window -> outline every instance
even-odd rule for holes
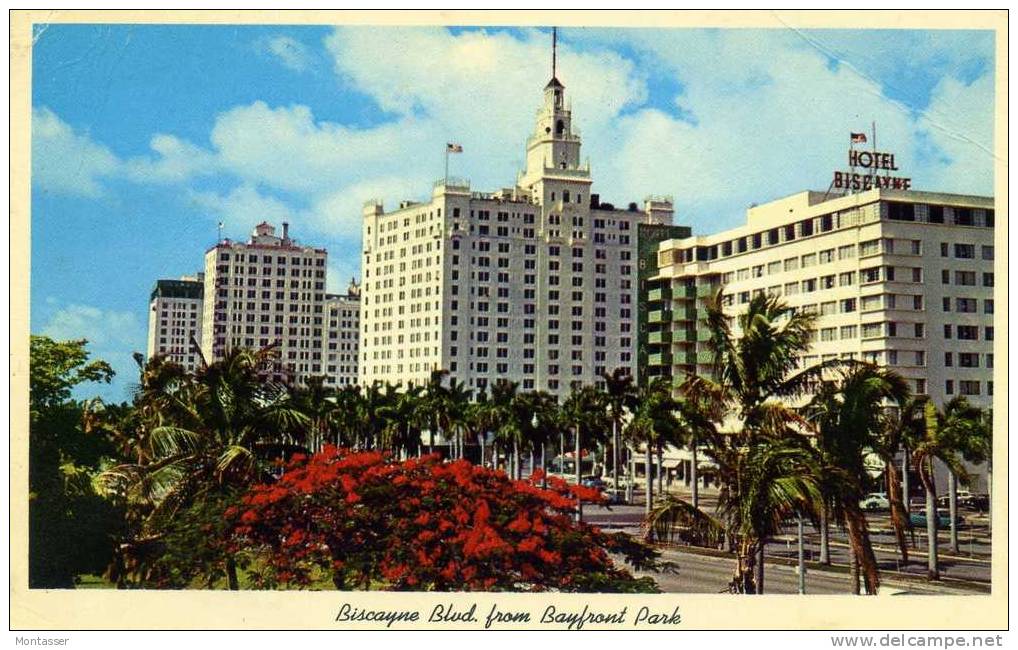
[[[946,312],[950,312],[951,310],[951,298],[947,296],[943,297],[943,311]]]
[[[812,254],[806,254],[801,257],[802,268],[805,268],[813,266],[816,264],[816,254],[810,253]]]
[[[963,380],[959,382],[959,394],[965,396],[971,396],[980,395],[980,382],[972,380]]]
[[[957,333],[957,338],[960,340],[978,340],[978,326],[958,325],[956,329]]]
[[[987,246],[983,245],[981,249],[982,259],[985,260],[994,260],[994,246]]]
[[[951,339],[952,337],[952,325],[948,324],[944,324],[944,338],[947,339]]]
[[[799,269],[799,258],[793,256],[793,258],[784,259],[783,266],[785,272],[792,271]]]
[[[878,239],[861,242],[859,245],[860,256],[874,255],[880,252],[880,240]]]
[[[956,244],[954,246],[954,257],[961,259],[973,259],[975,256],[975,246],[971,244]]]
[[[841,313],[850,313],[855,312],[857,307],[857,303],[855,298],[851,298],[849,299],[845,299],[841,301]]]
[[[953,367],[953,352],[945,352],[944,359],[944,363],[945,367]]]
[[[990,272],[986,272],[988,273],[983,273],[983,287],[994,287],[994,273]]]
[[[829,249],[820,251],[819,256],[819,260],[820,264],[833,262],[834,260],[835,249]]]
[[[955,271],[955,284],[963,286],[976,286],[976,273],[973,271]]]
[[[994,299],[984,299],[984,314],[990,314],[994,313]]]
[[[931,223],[937,223],[944,224],[944,210],[943,206],[931,205],[928,208],[928,221]]]
[[[968,368],[979,368],[979,354],[962,352],[958,354],[958,363],[959,367]]]
[[[858,330],[856,325],[850,325],[848,326],[842,326],[840,330],[840,339],[854,339],[858,337]]]
[[[848,245],[844,246],[840,246],[838,249],[838,256],[839,260],[847,259],[855,257],[855,245]]]
[[[945,393],[948,395],[954,395],[954,380],[945,380]]]
[[[944,257],[949,257],[949,251],[950,247],[947,242],[942,242],[940,246],[941,256]]]
[[[946,285],[950,284],[950,271],[947,269],[942,269],[942,284]]]
[[[834,301],[827,302],[821,303],[820,311],[821,315],[831,315],[835,314],[836,310],[836,302]]]
[[[956,307],[958,312],[963,313],[975,313],[977,310],[977,300],[972,298],[956,298]]]

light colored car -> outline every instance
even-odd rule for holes
[[[869,511],[890,510],[890,502],[885,493],[870,493],[865,498],[860,501],[860,508]]]

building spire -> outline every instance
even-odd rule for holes
[[[552,79],[556,78],[556,74],[557,36],[557,28],[553,26],[552,53]]]

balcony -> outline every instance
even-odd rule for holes
[[[700,298],[704,298],[713,297],[719,285],[707,284],[702,285],[698,285],[696,289],[696,295]]]
[[[653,366],[670,366],[672,362],[672,355],[669,353],[655,353],[648,356],[648,365]]]
[[[672,333],[666,330],[650,332],[648,336],[648,344],[670,344],[672,341]]]
[[[696,353],[692,352],[686,352],[677,354],[674,361],[676,365],[686,365],[690,366],[695,365],[696,361]]]
[[[678,343],[686,343],[695,341],[695,335],[689,329],[679,329],[671,333],[672,341]]]
[[[670,322],[672,319],[672,312],[669,310],[652,310],[648,312],[648,323],[661,323]]]
[[[696,320],[697,316],[697,310],[692,307],[680,307],[680,308],[673,310],[673,316],[672,320]]]
[[[657,288],[649,290],[647,299],[651,302],[669,300],[672,298],[672,290],[666,287],[664,288]]]
[[[710,365],[714,363],[714,352],[709,350],[705,350],[697,353],[696,356],[696,363],[700,365]]]

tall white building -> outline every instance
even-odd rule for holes
[[[435,369],[443,369],[475,390],[502,378],[519,382],[521,389],[566,394],[572,384],[598,383],[600,373],[620,367],[636,371],[637,237],[638,224],[669,224],[673,213],[671,200],[660,196],[622,210],[600,202],[593,190],[589,164],[581,161],[581,140],[573,125],[563,86],[554,76],[546,86],[533,131],[526,143],[526,166],[512,187],[489,193],[472,191],[468,182],[449,178],[436,184],[428,203],[403,202],[397,210],[386,212],[380,200],[366,204],[363,222],[363,273],[360,366],[362,382],[424,383]]]
[[[723,301],[733,315],[743,312],[753,295],[766,292],[780,296],[792,307],[818,314],[813,350],[799,361],[802,368],[830,359],[858,359],[889,367],[907,379],[914,393],[927,395],[939,406],[959,395],[984,408],[992,405],[994,386],[994,199],[929,192],[878,189],[831,198],[820,192],[805,192],[749,209],[746,225],[717,234],[666,240],[657,247],[657,275],[647,282],[647,374],[673,376],[709,372],[710,358],[702,302],[723,285]]]
[[[203,278],[200,272],[195,276],[185,276],[177,280],[171,279],[158,279],[150,297],[147,348],[147,359],[163,355],[191,372],[200,366],[199,349],[191,341],[200,345],[202,333]]]
[[[358,383],[359,345],[360,326],[360,287],[352,278],[346,294],[325,294],[326,320],[325,336],[322,347],[326,365],[325,369],[326,385],[340,388]]]
[[[264,222],[255,228],[249,241],[245,243],[222,240],[205,253],[204,305],[201,342],[204,356],[210,362],[220,359],[231,349],[240,347],[258,349],[273,345],[279,350],[279,364],[268,373],[279,380],[302,384],[310,377],[326,375],[326,361],[323,350],[326,333],[326,250],[299,244],[289,236],[288,224],[284,223],[281,236],[276,235],[274,226]]]

